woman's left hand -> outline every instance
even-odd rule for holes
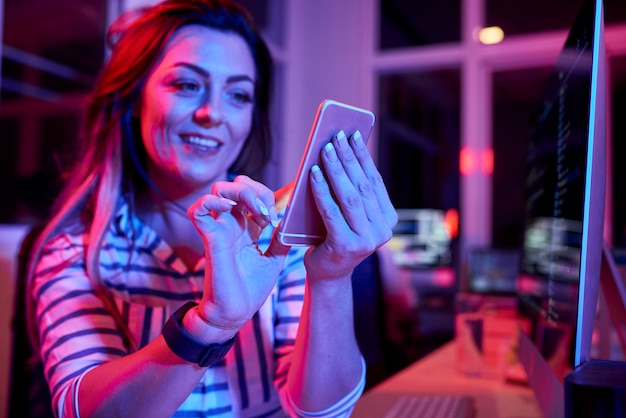
[[[322,151],[320,158],[323,170],[316,166],[311,170],[310,179],[314,197],[327,231],[325,241],[308,251],[305,259],[308,275],[313,280],[347,277],[359,263],[390,239],[392,235],[392,228],[397,224],[397,213],[391,202],[382,178],[359,132],[347,139],[342,130]]]

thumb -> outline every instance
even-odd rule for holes
[[[271,240],[269,245],[265,253],[266,256],[275,259],[281,263],[284,263],[285,259],[291,248],[291,247],[283,245],[278,238],[278,234],[279,228],[276,228],[273,232]]]

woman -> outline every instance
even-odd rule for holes
[[[313,193],[329,233],[324,243],[307,251],[282,246],[272,232],[279,221],[282,197],[244,174],[231,179],[231,173],[249,173],[266,163],[270,145],[268,109],[272,63],[269,52],[245,11],[227,0],[167,0],[139,14],[118,37],[87,107],[83,132],[85,148],[58,201],[54,215],[39,239],[31,260],[31,281],[33,337],[38,345],[52,393],[53,408],[58,416],[348,416],[363,389],[365,368],[353,331],[351,277],[354,267],[389,239],[397,218],[379,174],[359,134],[348,139],[341,132],[321,154],[321,165],[310,172]]]

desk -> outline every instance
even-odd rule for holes
[[[476,418],[543,418],[531,389],[526,386],[505,383],[495,379],[480,378],[464,376],[455,369],[456,348],[454,342],[450,342],[369,390],[358,402],[351,417],[358,418],[369,418],[382,417],[395,398],[399,394],[467,394],[474,398],[477,411]]]

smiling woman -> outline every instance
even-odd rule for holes
[[[50,388],[53,409],[58,417],[126,415],[136,417],[205,415],[246,416],[349,416],[365,385],[365,365],[355,337],[352,298],[353,269],[389,240],[397,217],[379,173],[360,135],[337,135],[323,150],[318,168],[306,174],[328,234],[322,244],[308,248],[292,249],[280,243],[274,232],[282,217],[283,190],[276,192],[247,175],[264,166],[271,154],[269,107],[274,63],[248,12],[229,0],[165,0],[113,25],[112,51],[87,102],[80,137],[82,152],[56,202],[52,216],[35,241],[26,273],[30,331]]]

